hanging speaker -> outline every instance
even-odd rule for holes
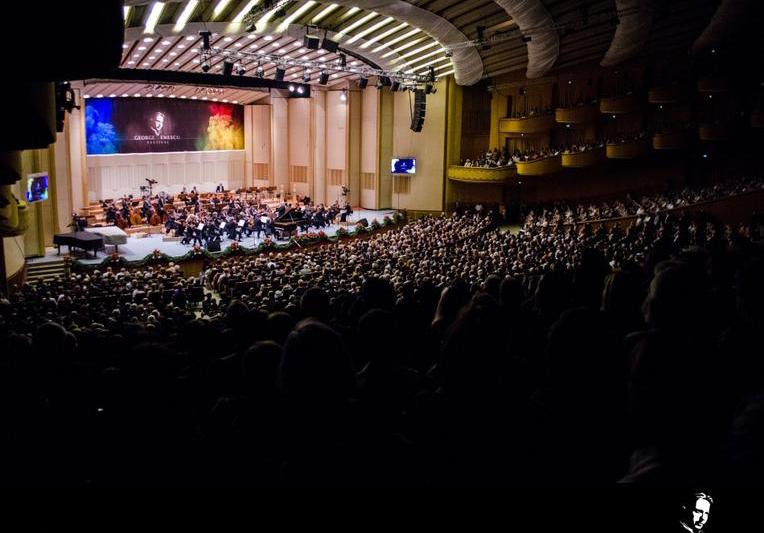
[[[410,129],[415,132],[421,132],[424,124],[426,105],[426,96],[424,90],[418,89],[414,93],[415,96],[414,101],[414,105]]]

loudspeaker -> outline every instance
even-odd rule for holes
[[[306,35],[305,34],[303,42],[304,47],[311,50],[315,50],[319,49],[320,39],[317,37]]]
[[[366,218],[362,218],[364,219],[360,219],[356,224],[358,226],[364,227],[368,227],[368,222]]]
[[[338,42],[333,41],[326,37],[325,37],[322,42],[321,44],[321,48],[327,51],[331,52],[335,52],[337,51],[339,46]]]
[[[206,249],[210,252],[220,252],[221,250],[220,242],[218,241],[211,241],[213,242],[208,242]]]
[[[421,132],[425,120],[426,102],[426,98],[425,91],[421,89],[417,89],[415,92],[415,99],[413,113],[410,128],[412,131]]]

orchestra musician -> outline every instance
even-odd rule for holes
[[[143,224],[143,219],[139,210],[135,208],[130,216],[130,225],[133,226],[139,225]]]

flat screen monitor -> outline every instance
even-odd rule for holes
[[[391,164],[391,173],[396,174],[416,174],[416,158],[393,158]]]
[[[26,197],[27,202],[35,202],[47,200],[49,192],[48,189],[48,173],[36,173],[28,175]]]

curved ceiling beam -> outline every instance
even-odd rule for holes
[[[619,16],[619,22],[608,50],[600,63],[604,67],[610,67],[621,63],[637,55],[643,48],[649,37],[652,23],[652,10],[649,0],[616,0],[616,9]]]
[[[332,0],[332,2],[343,6],[354,7],[369,11],[374,11],[381,15],[392,17],[399,21],[408,23],[411,27],[420,29],[432,38],[442,44],[462,42],[469,40],[465,35],[447,20],[431,12],[413,5],[403,0]],[[454,50],[451,60],[453,65],[455,79],[458,85],[473,85],[482,79],[483,73],[483,60],[475,47]],[[206,23],[207,28],[218,33],[242,33],[241,29],[235,32],[231,31],[229,21],[219,23]],[[135,40],[142,35],[142,28],[126,28],[124,41]],[[149,0],[126,0],[124,5],[139,5],[148,4]],[[193,34],[189,29],[194,24],[188,24],[181,34]],[[171,30],[171,25],[165,25],[156,29],[159,34],[168,26]],[[365,49],[362,53],[377,63]],[[525,0],[525,2],[532,2],[540,4],[540,0]],[[166,35],[178,35],[169,30]],[[216,30],[218,24],[222,25],[220,30]],[[232,26],[242,26],[236,24]]]
[[[392,17],[401,22],[405,22],[414,27],[419,28],[431,37],[442,44],[462,42],[469,40],[462,32],[445,19],[431,12],[413,5],[402,0],[331,0],[338,5],[357,7],[369,11],[374,11],[384,16]],[[483,73],[483,61],[475,47],[453,50],[452,61],[456,83],[460,85],[472,85],[481,80]]]
[[[188,23],[181,32],[173,32],[173,24],[167,24],[155,27],[155,34],[164,37],[174,37],[190,35],[197,36],[199,31],[205,30],[222,35],[245,35],[241,24],[222,21],[210,23]],[[364,41],[360,40],[350,45],[341,44],[342,48],[347,48],[367,59],[369,63],[378,65],[387,63],[391,58],[381,59],[386,49],[374,54],[371,50],[363,50],[359,48]],[[124,42],[136,41],[148,35],[142,33],[143,27],[132,27],[125,30]],[[291,24],[287,31],[281,33],[300,41],[301,41],[305,33],[302,27]],[[330,38],[334,35],[330,32]]]
[[[691,53],[696,54],[721,43],[727,38],[735,33],[749,21],[748,15],[754,6],[755,2],[748,0],[722,0],[711,20],[700,36],[696,39],[691,48]]]
[[[527,44],[528,62],[526,76],[530,79],[541,77],[547,73],[554,65],[559,55],[559,36],[554,26],[554,22],[551,16],[540,0],[494,0],[498,5],[502,7],[517,24],[518,28],[524,36],[532,38]]]

